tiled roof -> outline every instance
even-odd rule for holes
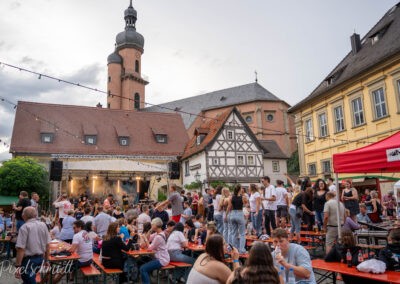
[[[290,107],[289,112],[293,112],[299,109],[307,103],[323,95],[330,90],[372,68],[376,65],[381,63],[388,59],[394,55],[398,55],[400,52],[400,3],[398,3],[385,14],[381,19],[364,37],[361,41],[361,48],[355,55],[351,50],[345,57],[329,74],[316,88],[311,94],[291,108]],[[381,31],[384,32],[383,36],[374,44],[372,38]],[[333,82],[328,85],[327,80],[333,77],[335,77]]]
[[[186,112],[197,115],[203,110],[231,106],[254,101],[276,101],[280,102],[281,100],[263,87],[257,83],[252,83],[248,84],[216,91],[175,101],[165,103],[158,106],[154,106],[143,109],[142,111],[165,112],[174,112],[174,110],[180,110],[186,128],[189,128],[197,116],[187,114],[181,112]]]
[[[210,119],[202,124],[200,128],[205,132],[207,129],[208,133],[204,138],[200,145],[197,145],[197,136],[195,135],[190,139],[186,146],[184,154],[182,155],[182,159],[187,158],[204,150],[214,139],[219,132],[222,127],[232,111],[232,107],[221,114],[215,119]]]
[[[158,113],[116,110],[112,110],[103,108],[65,105],[24,102],[19,102],[17,107],[11,143],[10,152],[44,154],[72,154],[95,155],[143,155],[166,156],[179,156],[183,154],[188,137],[180,115],[168,113]],[[53,143],[42,143],[40,135],[42,129],[53,129],[54,137]],[[168,135],[168,144],[157,143],[154,137],[153,128]],[[97,145],[88,145],[82,142],[82,137],[86,135],[97,134]],[[117,135],[130,136],[129,146],[120,146]],[[51,122],[56,123],[56,127],[44,127],[41,120],[35,120],[35,116]],[[74,135],[69,135],[64,132],[67,131]]]
[[[277,143],[273,140],[259,140],[260,143],[264,149],[264,158],[273,159],[288,159],[288,158],[282,151]]]

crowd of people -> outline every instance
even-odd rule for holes
[[[351,234],[362,227],[358,222],[365,223],[370,222],[367,212],[390,216],[395,214],[396,201],[391,193],[379,199],[375,191],[368,191],[360,198],[350,181],[345,182],[339,207],[335,198],[337,191],[332,179],[318,181],[312,186],[310,179],[306,178],[293,182],[288,175],[289,185],[286,189],[282,180],[276,180],[276,186],[271,184],[269,176],[261,178],[260,184],[251,184],[247,189],[238,184],[231,190],[220,186],[205,189],[203,193],[179,191],[177,186],[171,184],[168,199],[161,202],[145,204],[128,204],[126,194],[120,199],[110,194],[103,200],[91,200],[86,196],[81,196],[78,202],[71,202],[66,193],[53,202],[56,212],[54,216],[41,211],[38,204],[39,196],[32,192],[30,200],[26,191],[20,193],[19,202],[13,206],[18,234],[16,245],[16,276],[22,278],[25,283],[34,283],[34,271],[44,260],[49,252],[46,246],[53,238],[71,244],[69,251],[78,253],[80,257],[76,268],[92,265],[93,253],[100,254],[103,266],[107,268],[118,268],[124,271],[120,276],[120,283],[139,280],[143,283],[150,283],[152,273],[172,261],[183,262],[193,265],[191,270],[178,270],[174,280],[185,283],[286,283],[291,274],[301,283],[316,283],[309,253],[302,245],[300,236],[301,224],[306,225],[308,230],[321,230],[326,232],[326,253],[330,251],[337,241],[339,225]],[[123,251],[141,248],[155,251],[154,257],[135,259],[127,257]],[[274,251],[265,243],[256,241],[250,250],[246,245],[246,234],[261,240],[272,238]],[[189,243],[205,244],[205,253],[194,254],[187,250]],[[391,235],[393,241],[389,251],[399,252],[400,237],[398,232]],[[246,263],[241,266],[239,259],[242,254],[249,254]],[[225,260],[227,254],[232,260],[232,269],[227,266]],[[64,275],[57,275],[52,279],[56,282]],[[27,263],[34,263],[27,269]]]

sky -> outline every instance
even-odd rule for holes
[[[254,82],[257,70],[259,83],[275,95],[291,105],[296,104],[313,90],[351,49],[350,36],[354,31],[363,37],[398,0],[340,0],[332,1],[310,0],[287,0],[283,1],[263,0],[134,0],[133,5],[138,14],[137,31],[145,37],[145,45],[142,60],[142,73],[149,77],[150,84],[146,88],[146,101],[153,104],[161,103]],[[115,36],[124,29],[123,11],[129,6],[129,0],[25,0],[0,0],[0,61],[100,89],[106,91],[107,65],[107,56],[114,51]],[[106,106],[106,95],[67,85],[12,69],[0,65],[0,95],[14,102],[27,101],[95,106],[99,102]],[[15,112],[12,106],[0,101],[0,139],[10,145]],[[0,142],[0,161],[9,158],[8,149]]]

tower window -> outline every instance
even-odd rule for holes
[[[139,73],[140,71],[140,67],[139,62],[137,59],[135,62],[135,72]]]
[[[111,80],[111,76],[108,76],[108,81],[110,84]]]
[[[140,95],[137,93],[135,93],[134,98],[134,109],[136,110],[140,109]]]

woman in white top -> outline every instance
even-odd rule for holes
[[[223,239],[221,235],[217,234],[211,236],[210,236],[206,243],[206,252],[200,255],[197,259],[194,265],[191,270],[188,278],[186,283],[189,284],[214,284],[225,283],[229,277],[232,272],[224,262],[224,250]],[[236,248],[233,248],[232,253],[233,265],[234,270],[239,267],[239,254]]]
[[[170,256],[170,261],[182,262],[192,264],[194,265],[195,259],[183,253],[182,249],[188,246],[188,241],[185,237],[183,233],[184,229],[184,225],[180,222],[175,225],[173,232],[169,236],[167,242],[167,249]],[[189,271],[186,268],[181,271],[177,271],[176,275],[178,279],[182,276],[186,279]],[[186,275],[185,273],[186,270]]]
[[[250,190],[251,194],[249,199],[251,216],[251,220],[253,228],[255,231],[257,236],[261,234],[262,224],[262,215],[261,200],[261,196],[256,185],[254,184],[250,184]]]

